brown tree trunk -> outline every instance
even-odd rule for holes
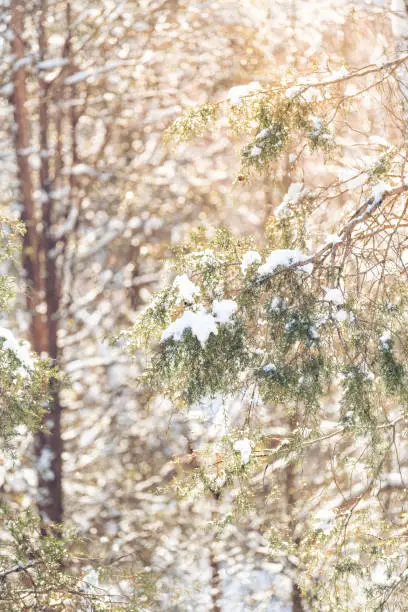
[[[290,535],[293,537],[296,526],[295,512],[296,494],[296,468],[293,464],[289,464],[286,469],[285,473],[286,479],[286,492],[287,514],[289,518],[289,524],[288,526]],[[294,568],[294,576],[292,580],[292,591],[291,595],[292,605],[292,612],[304,612],[301,591],[296,579],[296,568]],[[296,415],[290,419],[290,429],[293,430],[297,427],[297,418]],[[292,538],[296,545],[299,543],[298,538]]]
[[[59,298],[59,284],[54,253],[55,241],[52,234],[53,208],[49,161],[49,126],[48,85],[46,81],[39,77],[39,119],[40,141],[40,186],[42,197],[42,213],[43,229],[42,244],[44,256],[44,283],[45,299],[47,310],[47,344],[48,354],[54,366],[58,364],[58,345],[57,341]],[[63,516],[62,483],[62,450],[61,427],[61,407],[57,382],[54,379],[51,383],[51,395],[49,411],[44,418],[44,429],[37,435],[36,450],[40,467],[39,471],[39,492],[38,507],[42,517],[56,523],[61,523]],[[47,37],[46,30],[47,8],[47,0],[42,0],[39,18],[39,45],[40,59],[44,60],[47,56]],[[41,469],[43,453],[49,453],[50,470]]]
[[[295,486],[295,468],[291,463],[286,469],[286,493],[287,507],[289,519],[289,529],[291,536],[295,530],[294,511],[294,505],[296,501]],[[304,612],[301,593],[299,586],[295,578],[292,581],[292,592],[291,596],[292,604],[292,612]]]
[[[27,308],[31,316],[30,332],[32,345],[36,352],[46,352],[55,366],[58,357],[57,334],[59,294],[56,264],[53,254],[54,242],[51,231],[52,221],[52,205],[48,150],[49,113],[48,104],[48,86],[44,79],[39,78],[39,89],[40,179],[43,233],[40,237],[37,228],[38,219],[33,195],[31,175],[27,154],[30,138],[30,124],[27,109],[26,71],[23,61],[25,53],[23,38],[24,28],[24,0],[12,0],[11,9],[13,38],[13,51],[16,57],[17,65],[14,75],[14,91],[13,95],[14,113],[16,127],[15,142],[20,190],[23,209],[21,217],[27,229],[24,239],[23,264],[27,282]],[[43,427],[36,437],[36,448],[38,480],[37,506],[44,523],[62,521],[62,451],[60,418],[61,410],[57,383],[52,379],[50,404],[43,420]],[[47,50],[46,29],[47,1],[42,0],[39,15],[39,41],[40,59],[45,59]],[[45,301],[46,315],[38,313],[38,305]]]
[[[31,317],[30,324],[30,339],[34,349],[39,352],[46,350],[46,342],[44,322],[42,316],[38,311],[38,307],[42,300],[42,285],[39,252],[39,244],[31,175],[29,163],[30,137],[30,129],[26,105],[27,100],[26,81],[26,69],[24,64],[25,48],[22,36],[24,29],[24,0],[12,0],[11,7],[11,28],[14,35],[12,43],[13,54],[16,60],[13,77],[14,89],[12,99],[15,125],[14,140],[18,172],[19,188],[22,208],[21,219],[25,225],[26,229],[23,242],[23,266],[27,284],[26,292],[27,308]]]
[[[219,565],[216,556],[216,552],[214,542],[210,542],[210,553],[211,581],[211,591],[212,605],[211,612],[221,612],[221,607],[219,601],[221,594],[221,583]],[[213,493],[215,507],[212,513],[212,520],[215,524],[219,517],[218,503],[220,498],[220,493]]]

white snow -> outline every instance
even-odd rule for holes
[[[147,235],[149,235],[156,230],[160,229],[163,225],[163,221],[158,217],[153,216],[151,217],[145,221],[144,226],[144,230]]]
[[[122,61],[113,61],[107,62],[104,66],[85,69],[79,71],[69,76],[64,80],[65,84],[70,85],[78,83],[88,79],[94,77],[110,72],[114,73],[116,69],[122,66],[127,64],[128,62],[120,60]]]
[[[87,567],[86,572],[83,577],[83,580],[85,584],[85,589],[91,587],[98,587],[99,583],[99,575],[97,571],[93,568],[91,567]]]
[[[275,372],[276,370],[277,369],[275,364],[271,363],[269,363],[263,367],[263,371],[266,373]]]
[[[33,360],[30,353],[30,348],[28,343],[19,343],[16,339],[11,331],[3,327],[0,327],[0,339],[3,339],[2,350],[9,350],[13,352],[18,360],[20,361],[22,368],[19,369],[19,373],[23,374],[26,373],[25,370],[30,370],[34,367]]]
[[[260,146],[254,145],[250,153],[250,158],[259,156],[262,152],[262,150]]]
[[[192,333],[198,340],[203,347],[204,347],[211,333],[217,336],[218,330],[214,317],[203,308],[196,312],[187,310],[177,319],[166,328],[162,334],[161,341],[162,343],[171,338],[179,342],[182,338],[185,330],[190,329]]]
[[[369,380],[374,380],[375,377],[374,374],[369,368],[366,362],[364,362],[361,366],[361,371],[364,376]]]
[[[385,147],[390,147],[390,145],[388,141],[384,138],[382,136],[372,135],[369,138],[369,142],[373,144],[376,144]]]
[[[161,338],[162,343],[171,338],[177,341],[182,340],[185,330],[190,329],[193,335],[199,340],[200,344],[204,347],[211,333],[217,335],[218,331],[217,324],[225,324],[230,323],[232,315],[235,313],[238,307],[234,300],[213,300],[212,313],[210,313],[201,305],[197,311],[185,310],[183,314],[170,324],[163,332]]]
[[[326,240],[327,243],[330,244],[337,244],[342,241],[342,238],[336,234],[328,234]]]
[[[193,303],[195,297],[200,295],[200,291],[199,287],[192,282],[190,280],[186,274],[176,276],[173,283],[173,288],[177,290],[180,298],[184,301],[188,303]]]
[[[230,102],[233,106],[239,105],[241,102],[243,97],[250,95],[261,89],[260,82],[254,81],[246,85],[235,86],[230,89],[228,93],[228,98]]]
[[[65,187],[60,189],[54,190],[50,192],[50,196],[55,200],[55,199],[59,199],[63,198],[69,194],[69,187]]]
[[[54,239],[59,240],[73,230],[78,217],[79,212],[76,207],[72,207],[69,213],[67,218],[61,226],[57,228],[54,234]]]
[[[285,93],[288,98],[293,98],[299,94],[302,90],[302,88],[300,85],[296,85],[287,89]]]
[[[338,288],[330,288],[332,289],[327,289],[325,293],[324,300],[332,303],[338,306],[340,306],[344,304],[344,297],[342,291]]]
[[[380,338],[380,345],[383,350],[389,350],[390,346],[391,336],[391,332],[388,330],[386,330]]]
[[[32,62],[32,58],[31,56],[27,56],[19,59],[16,61],[13,67],[14,72],[18,71],[21,68],[31,64]]]
[[[245,275],[247,271],[248,267],[256,263],[261,263],[262,260],[260,254],[256,251],[250,250],[252,251],[248,251],[243,255],[241,263],[241,270],[243,275]]]
[[[371,579],[374,584],[378,585],[387,586],[391,586],[390,583],[389,571],[387,565],[383,561],[379,561],[375,566],[371,572]]]
[[[316,528],[322,531],[327,534],[334,528],[336,516],[332,508],[328,508],[323,508],[317,512],[314,516],[316,522]]]
[[[285,309],[285,304],[280,297],[276,296],[275,295],[271,301],[270,308],[273,312],[279,313],[280,311]]]
[[[38,69],[43,71],[52,70],[56,68],[61,67],[67,64],[69,60],[67,59],[69,58],[65,58],[59,57],[61,58],[57,58],[40,61],[37,65]]]
[[[344,78],[345,77],[349,75],[349,71],[344,67],[346,66],[342,66],[339,70],[332,73],[330,79],[327,79],[333,81]]]
[[[77,164],[71,168],[71,174],[76,175],[85,175],[94,176],[98,173],[97,172],[94,168],[84,163],[81,163]]]
[[[374,204],[376,204],[380,203],[385,193],[391,189],[390,185],[382,181],[381,181],[373,187],[372,192],[372,196],[374,199]]]
[[[263,128],[256,136],[256,140],[261,140],[267,137],[270,133],[271,132],[271,128]]]
[[[245,439],[235,440],[233,447],[235,451],[241,453],[241,459],[242,465],[248,464],[250,457],[252,451],[251,442],[248,438],[243,438]]]
[[[233,300],[227,299],[222,300],[214,300],[213,302],[212,311],[214,316],[217,323],[224,324],[230,323],[232,315],[237,311],[237,303]]]
[[[309,257],[297,249],[280,249],[271,252],[262,266],[258,270],[258,276],[263,277],[271,275],[278,267],[287,268],[294,265],[299,264],[309,259]],[[309,262],[304,265],[296,268],[302,272],[311,273],[313,269],[313,264]]]
[[[66,85],[70,85],[75,84],[81,82],[94,75],[95,71],[90,69],[89,70],[85,70],[79,71],[68,77],[64,81]]]
[[[303,187],[303,183],[299,182],[295,183],[292,183],[289,188],[283,199],[281,204],[275,209],[275,215],[280,218],[283,218],[287,216],[289,212],[288,207],[290,205],[296,205],[300,199],[302,195]]]
[[[30,146],[22,149],[18,149],[17,151],[17,155],[25,157],[31,155],[33,152],[34,154],[34,148]]]
[[[220,393],[210,396],[204,396],[189,409],[189,425],[191,433],[196,439],[201,438],[205,432],[206,439],[220,440],[229,433],[231,419],[239,409],[239,403],[235,401],[229,396],[225,396]]]
[[[44,481],[52,481],[55,479],[55,475],[52,469],[52,461],[54,458],[54,454],[53,450],[45,446],[42,450],[37,462],[37,469],[40,476]]]
[[[14,84],[10,82],[11,83],[7,83],[0,88],[0,94],[5,96],[8,97],[12,95],[14,91]]]
[[[344,322],[346,319],[347,321],[347,311],[343,309],[340,309],[339,311],[335,313],[334,318],[339,322]]]
[[[41,204],[45,204],[49,202],[49,197],[48,193],[44,190],[36,190],[35,194],[34,194],[38,200],[39,203]]]
[[[323,124],[321,119],[317,117],[312,117],[311,119],[313,124],[313,128],[312,133],[313,136],[318,136],[322,130],[323,128]]]

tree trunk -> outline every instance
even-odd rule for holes
[[[289,521],[288,527],[290,535],[297,546],[299,543],[299,538],[294,537],[296,527],[295,508],[295,504],[297,500],[296,489],[296,467],[292,463],[287,466],[285,473],[285,479],[287,514]],[[292,612],[304,612],[303,600],[300,588],[297,582],[296,576],[297,568],[294,567],[292,582],[292,591],[291,595],[292,605]],[[293,431],[297,426],[297,414],[291,417],[289,422],[290,430]]]
[[[14,89],[12,99],[15,125],[14,140],[18,172],[20,197],[22,208],[21,219],[25,225],[26,229],[23,242],[23,266],[27,284],[26,292],[27,308],[30,315],[30,339],[34,349],[39,352],[46,350],[46,340],[44,323],[42,315],[38,312],[38,307],[42,300],[42,285],[39,252],[39,244],[31,175],[29,163],[30,139],[30,129],[26,106],[27,99],[26,82],[26,69],[24,64],[25,48],[22,36],[24,29],[24,0],[12,0],[11,7],[11,28],[14,35],[12,43],[13,53],[16,59],[13,76]]]
[[[48,85],[40,76],[39,81],[39,121],[40,155],[41,163],[39,176],[41,192],[43,233],[40,237],[37,228],[38,219],[33,194],[31,175],[28,159],[30,136],[30,124],[27,109],[26,70],[24,64],[25,49],[23,40],[24,24],[24,0],[12,0],[11,9],[11,22],[14,35],[13,44],[13,51],[16,57],[17,67],[14,73],[14,87],[13,100],[16,129],[15,142],[22,208],[21,218],[27,229],[24,239],[23,264],[27,282],[27,309],[31,316],[30,329],[31,342],[34,350],[39,353],[46,352],[55,366],[58,358],[57,333],[59,298],[59,287],[55,260],[52,253],[55,246],[51,231],[52,221],[52,205],[48,150],[49,113],[48,104]],[[36,437],[36,447],[38,482],[37,504],[39,513],[45,524],[50,522],[61,523],[63,514],[62,497],[62,450],[60,417],[61,411],[57,382],[52,379],[50,404],[43,420],[43,427]],[[39,15],[39,45],[40,59],[45,59],[47,50],[46,30],[47,0],[42,0]],[[45,301],[46,315],[39,313],[38,305]]]
[[[54,366],[58,364],[58,345],[57,341],[59,298],[59,283],[54,252],[55,246],[55,241],[52,234],[53,212],[53,204],[49,163],[49,145],[48,141],[49,127],[49,109],[48,105],[49,87],[46,81],[39,77],[39,117],[40,139],[40,186],[42,197],[42,213],[43,229],[42,244],[44,256],[44,281],[45,299],[47,310],[47,346],[48,354]],[[61,407],[57,382],[54,379],[51,383],[51,397],[49,411],[44,418],[44,429],[37,435],[36,448],[39,465],[39,489],[38,506],[41,516],[46,520],[58,523],[62,523],[63,513],[62,486],[62,450],[61,427]],[[39,46],[40,60],[47,59],[47,36],[46,31],[47,9],[47,0],[42,0],[39,18]],[[41,469],[44,464],[44,453],[49,463],[50,469]]]
[[[221,612],[221,608],[219,601],[221,594],[221,581],[219,568],[219,564],[217,560],[215,546],[215,542],[210,542],[210,553],[209,558],[211,570],[211,591],[212,605],[211,612]],[[220,493],[213,493],[215,507],[212,513],[212,521],[215,523],[219,518],[219,514],[218,505],[220,497]]]
[[[286,483],[285,481],[286,489],[286,493],[287,511],[289,519],[289,530],[291,536],[293,534],[296,526],[294,518],[294,505],[296,501],[295,484],[295,468],[291,463],[286,469]],[[291,596],[292,602],[292,612],[304,612],[304,608],[302,602],[302,598],[300,589],[295,576],[292,580],[292,592]]]

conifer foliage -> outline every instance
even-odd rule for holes
[[[0,610],[7,612],[22,612],[28,610],[107,610],[117,609],[138,610],[150,597],[154,590],[148,573],[133,575],[129,584],[135,583],[135,587],[126,598],[112,593],[112,582],[120,579],[113,569],[101,566],[94,568],[86,562],[82,544],[73,531],[58,525],[44,524],[33,507],[22,510],[1,501],[0,508]],[[2,453],[12,457],[16,440],[40,429],[49,412],[50,386],[62,383],[57,371],[51,367],[50,359],[41,359],[33,353],[27,341],[19,341],[9,328],[0,326],[0,446]],[[25,230],[21,224],[1,219],[0,261],[5,264],[18,250],[19,241]],[[0,278],[0,303],[4,316],[14,292],[14,283],[12,278],[3,274]],[[46,448],[38,459],[38,470],[45,479],[52,477],[51,450]],[[76,547],[78,551],[77,559],[72,551]]]
[[[281,470],[291,477],[290,517],[279,515],[269,533],[272,556],[292,566],[295,583],[304,605],[317,610],[397,609],[407,595],[408,559],[403,534],[406,528],[405,437],[408,404],[406,250],[407,246],[406,217],[408,184],[404,172],[406,159],[403,140],[392,147],[378,139],[376,156],[349,176],[333,178],[330,165],[349,159],[352,146],[346,138],[356,124],[364,125],[360,103],[368,91],[386,92],[400,109],[398,75],[408,56],[400,55],[379,65],[301,77],[263,85],[255,83],[231,89],[227,100],[191,110],[175,122],[168,132],[169,139],[183,140],[199,135],[225,115],[242,142],[238,185],[260,173],[273,174],[278,157],[289,154],[294,169],[301,159],[315,159],[319,173],[292,184],[268,223],[264,240],[258,245],[253,238],[237,238],[226,229],[218,229],[211,238],[198,231],[175,255],[175,277],[153,300],[127,338],[132,349],[142,343],[149,356],[142,383],[169,398],[176,410],[189,410],[221,398],[228,426],[227,433],[209,448],[195,451],[196,468],[184,484],[185,491],[234,498],[233,508],[250,512],[250,490],[259,473],[272,484]],[[332,215],[332,233],[323,236],[317,231],[322,215]],[[331,203],[346,193],[350,203],[339,213]],[[402,110],[394,125],[403,133],[404,115]],[[274,434],[271,424],[283,426],[284,433]],[[232,404],[239,403],[239,412],[228,416]],[[282,493],[271,485],[276,504]],[[362,139],[372,136],[359,130]],[[312,474],[318,463],[320,474]]]

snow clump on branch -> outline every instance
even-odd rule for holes
[[[235,440],[233,447],[235,451],[241,453],[241,459],[242,465],[248,464],[252,450],[251,441],[247,438],[243,438],[245,439]]]
[[[325,295],[324,300],[332,303],[338,306],[342,306],[344,303],[344,298],[343,294],[339,288],[330,288],[332,289],[327,289]]]
[[[247,271],[250,266],[256,263],[261,263],[261,258],[260,254],[256,251],[251,250],[253,251],[248,251],[243,255],[241,263],[241,270],[243,275],[245,275]]]
[[[198,286],[191,282],[187,275],[185,274],[176,276],[173,283],[173,288],[178,290],[180,298],[184,301],[188,303],[193,303],[195,297],[200,295],[200,290]]]
[[[228,93],[228,98],[231,104],[234,106],[241,104],[243,97],[250,95],[260,90],[261,86],[259,82],[254,81],[246,85],[235,86],[230,89]]]
[[[161,338],[161,343],[163,343],[172,337],[176,341],[182,340],[184,333],[187,329],[190,329],[192,334],[196,337],[202,346],[204,347],[211,333],[217,335],[218,331],[215,318],[202,307],[198,312],[187,310],[177,319],[170,324],[164,331]]]
[[[212,313],[210,313],[201,305],[196,312],[187,310],[167,327],[162,334],[161,339],[161,344],[172,338],[175,341],[181,341],[186,330],[190,329],[191,333],[195,336],[203,348],[211,334],[217,335],[218,331],[217,324],[227,324],[231,322],[231,317],[237,310],[237,303],[233,300],[214,300],[212,307]]]
[[[22,375],[26,375],[28,371],[34,369],[34,363],[30,353],[28,342],[22,343],[18,342],[11,331],[3,327],[0,327],[0,341],[2,341],[2,350],[10,350],[21,364],[21,368],[18,369],[18,373]]]
[[[305,262],[310,258],[299,250],[297,249],[279,249],[270,253],[265,262],[258,270],[258,277],[266,277],[274,273],[279,267],[286,268]],[[313,269],[313,264],[309,262],[301,266],[297,266],[297,269],[306,273],[312,273]]]
[[[214,300],[212,310],[214,316],[217,323],[225,324],[230,323],[232,315],[237,311],[237,303],[233,300],[226,299],[224,300]]]
[[[297,204],[300,199],[302,195],[303,189],[303,183],[298,182],[296,183],[292,183],[289,188],[283,199],[281,204],[275,209],[275,214],[278,218],[282,218],[287,217],[290,211],[288,207],[291,205],[293,206]]]

